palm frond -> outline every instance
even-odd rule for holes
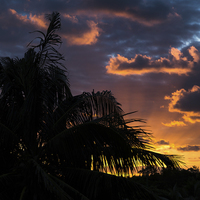
[[[3,175],[1,171],[0,180],[0,199],[4,200],[8,200],[12,199],[12,194],[15,194],[16,195],[15,198],[17,198],[17,192],[18,194],[17,189],[19,189],[19,185],[15,185],[17,181],[18,182],[21,178],[22,177],[18,174],[17,174],[15,170],[13,170],[8,173],[4,173]],[[10,192],[11,190],[12,192],[12,193]]]
[[[45,144],[44,148],[44,152],[50,154],[54,153],[59,155],[59,160],[67,160],[63,165],[80,166],[84,168],[91,168],[91,162],[95,170],[106,169],[110,166],[110,171],[115,171],[116,173],[122,170],[126,172],[129,171],[128,166],[134,166],[131,159],[127,159],[132,157],[131,148],[126,142],[122,135],[121,135],[115,130],[111,128],[106,127],[101,124],[92,123],[92,122],[81,124],[78,126],[67,129],[60,133],[55,136]],[[118,164],[120,158],[124,158],[124,167],[122,164]],[[105,164],[105,159],[110,164],[107,166]],[[68,159],[72,162],[67,162]],[[93,156],[93,159],[90,157]],[[76,158],[79,157],[79,159]]]
[[[30,46],[33,48],[39,48],[38,57],[38,61],[40,66],[43,67],[48,66],[46,67],[53,66],[60,66],[64,69],[65,68],[61,61],[65,59],[64,58],[62,54],[57,51],[54,47],[59,45],[62,43],[61,38],[58,34],[54,33],[61,28],[60,15],[59,13],[55,12],[54,12],[51,14],[46,15],[46,17],[50,22],[46,34],[40,31],[34,31],[42,34],[42,37],[36,37],[40,39],[40,43],[37,45],[31,45],[31,43],[29,43],[29,47]]]
[[[178,157],[174,156],[170,156],[164,155],[147,150],[146,149],[142,142],[136,140],[133,149],[133,142],[129,143],[127,141],[126,135],[122,134],[124,130],[120,132],[117,128],[107,127],[101,124],[92,122],[87,123],[81,124],[71,128],[66,129],[61,133],[56,135],[47,142],[44,147],[44,152],[48,153],[48,155],[53,154],[53,153],[59,156],[57,157],[64,166],[72,166],[77,167],[81,166],[83,168],[91,169],[99,171],[110,172],[114,174],[133,174],[137,171],[139,166],[165,167],[180,167],[181,162],[179,161]],[[72,162],[67,162],[68,159]]]
[[[0,123],[0,129],[1,137],[6,134],[9,135],[11,135],[12,138],[18,139],[17,135],[11,130],[10,131],[9,127],[5,126],[4,124]]]
[[[44,187],[48,192],[53,193],[56,195],[56,199],[58,198],[64,200],[71,200],[75,199],[74,196],[77,199],[88,200],[87,198],[75,189],[56,177],[52,176],[50,173],[46,173],[44,169],[42,168],[40,164],[35,161],[37,160],[30,159],[31,163],[35,166],[35,176],[39,177],[38,178],[38,183],[39,185],[43,184]]]
[[[53,121],[48,125],[52,128],[50,129],[55,131],[60,132],[60,127],[67,127],[67,128],[81,124],[90,121],[101,118],[101,123],[107,124],[116,121],[116,126],[118,122],[118,126],[119,125],[119,120],[122,125],[123,121],[123,118],[121,117],[122,109],[121,110],[120,105],[115,99],[110,91],[106,91],[94,93],[94,90],[91,94],[89,93],[84,93],[67,99],[63,102],[56,108],[52,114],[53,115],[51,118]]]
[[[138,162],[138,165],[143,166],[150,166],[153,168],[163,167],[172,168],[180,168],[183,164],[184,166],[184,162],[180,161],[182,160],[182,157],[181,156],[173,155],[168,155],[162,154],[152,151],[151,151],[144,149],[136,148],[134,148],[132,149],[136,158]]]

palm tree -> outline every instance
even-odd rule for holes
[[[177,168],[181,165],[178,157],[171,155],[163,155],[152,151],[151,145],[145,140],[150,138],[151,134],[136,126],[130,126],[129,124],[136,121],[143,121],[139,119],[132,119],[126,120],[120,105],[109,91],[95,92],[73,96],[70,90],[65,67],[62,62],[63,56],[56,50],[56,46],[61,45],[61,37],[55,33],[61,26],[59,13],[55,12],[46,16],[50,23],[46,33],[35,31],[41,34],[38,45],[29,44],[29,48],[22,59],[1,58],[0,67],[0,150],[1,163],[0,190],[0,199],[31,199],[35,200],[46,199],[108,199],[155,199],[154,195],[143,186],[130,180],[114,175],[134,174],[140,166]]]

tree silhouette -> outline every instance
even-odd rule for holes
[[[150,144],[144,141],[151,135],[139,127],[131,127],[129,123],[142,120],[135,119],[125,120],[123,112],[120,105],[109,91],[83,93],[74,97],[71,93],[65,67],[62,62],[63,57],[55,47],[61,44],[61,37],[55,32],[61,28],[60,14],[55,12],[46,16],[50,23],[46,33],[36,30],[41,36],[37,37],[40,41],[38,45],[29,44],[29,48],[23,58],[1,58],[0,67],[0,85],[1,89],[0,102],[0,154],[1,158],[0,193],[0,199],[31,199],[35,200],[46,199],[122,199],[126,198],[133,199],[155,199],[154,195],[143,186],[128,179],[107,174],[101,172],[109,172],[116,175],[135,173],[139,166],[178,168],[180,164],[178,157],[171,155],[163,155],[152,151]]]

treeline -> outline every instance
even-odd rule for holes
[[[158,199],[165,200],[200,200],[200,172],[198,167],[194,166],[185,170],[187,169],[169,169],[165,168],[160,172],[162,173],[153,172],[149,170],[141,170],[141,175],[132,177],[131,179],[146,186],[148,189],[158,196]]]

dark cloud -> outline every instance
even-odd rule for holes
[[[136,16],[140,17],[147,20],[161,20],[159,19],[165,20],[169,14],[171,10],[169,5],[167,5],[164,1],[160,1],[156,0],[158,1],[147,1],[143,4],[142,5],[140,0],[140,4],[136,10],[134,10],[134,9],[130,11],[133,15],[136,14]]]
[[[141,56],[143,55],[137,55],[135,58],[135,62],[133,62],[130,64],[125,62],[121,64],[119,62],[120,66],[117,68],[120,70],[128,69],[132,69],[136,68],[137,69],[141,69],[150,67],[150,60],[146,57]]]
[[[191,92],[193,91],[189,92],[183,92],[183,97],[182,95],[178,101],[177,101],[175,106],[173,107],[179,109],[182,111],[187,111],[200,112],[200,88],[196,89],[198,90]],[[197,118],[196,116],[195,118]]]
[[[200,122],[200,108],[199,104],[200,96],[200,87],[196,85],[195,85],[190,89],[186,90],[183,88],[172,93],[171,96],[165,96],[166,101],[167,100],[170,100],[169,107],[168,105],[169,112],[173,112],[180,113],[182,114],[182,118],[187,122],[193,123]]]
[[[58,11],[60,12],[72,9],[74,4],[74,1],[64,0],[50,0],[52,1],[46,0],[33,0],[35,1],[29,0],[13,0],[9,1],[3,0],[3,1],[7,2],[5,3],[7,8],[11,8],[16,10],[21,13],[29,13],[31,12],[32,14],[43,13],[50,13],[54,11]],[[76,2],[79,2],[79,0],[76,0]]]
[[[187,61],[181,60],[176,61],[176,60],[173,61],[168,59],[164,59],[161,61],[149,59],[148,57],[140,55],[136,55],[134,59],[135,59],[135,61],[131,63],[124,63],[120,64],[119,68],[118,68],[119,70],[132,69],[140,69],[151,68],[153,67],[158,69],[161,68],[165,67],[168,68],[175,68],[176,66],[180,66],[180,68],[187,68],[189,63]]]
[[[169,145],[169,141],[161,140],[159,141],[157,141],[156,144],[161,145]]]
[[[80,36],[84,34],[85,32],[89,32],[91,30],[86,20],[82,20],[82,19],[78,17],[72,16],[65,14],[67,15],[62,16],[62,23],[63,25],[61,30],[63,34],[72,35]]]
[[[118,0],[85,0],[82,5],[85,8],[101,10],[108,9],[108,10],[119,11],[124,10],[128,7],[134,7],[139,5],[140,1],[141,0],[136,0],[132,1],[126,0],[122,1]]]
[[[190,145],[186,146],[177,148],[178,151],[200,151],[200,146],[194,145]]]
[[[99,14],[103,15],[114,15],[112,16],[127,18],[136,21],[145,25],[152,25],[163,22],[164,21],[168,19],[171,11],[172,11],[170,5],[168,5],[163,1],[154,1],[156,0],[148,1],[131,1],[125,0],[125,1],[103,0],[85,0],[80,6],[79,10],[80,10],[84,13],[85,10],[90,10],[90,14],[92,12],[99,12]],[[172,12],[171,15],[173,15]]]
[[[191,116],[191,119],[194,120],[200,120],[200,116]]]

